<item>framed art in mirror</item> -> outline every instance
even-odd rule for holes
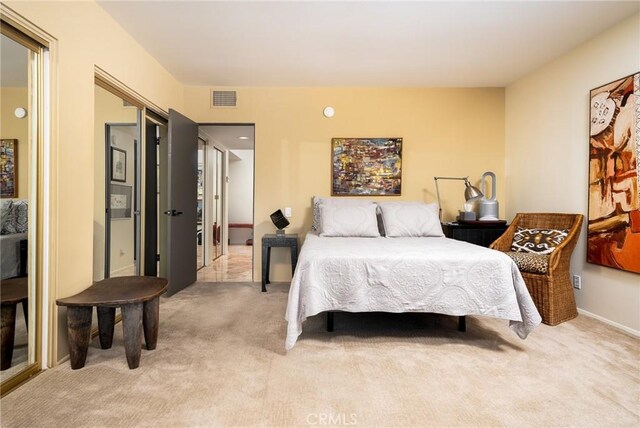
[[[0,142],[0,198],[14,198],[18,197],[17,153],[18,139],[2,139]]]
[[[132,213],[132,186],[121,185],[117,184],[111,184],[110,193],[110,205],[111,219],[119,219],[130,218]]]
[[[127,156],[127,151],[113,147],[111,147],[111,180],[119,182],[126,182]]]

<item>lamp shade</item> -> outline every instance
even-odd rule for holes
[[[271,220],[278,230],[282,230],[290,224],[289,222],[284,215],[281,210],[276,211],[270,215]]]
[[[468,180],[465,179],[465,187],[466,185],[465,194],[465,200],[467,201],[483,197],[483,193],[476,187],[470,184]]]

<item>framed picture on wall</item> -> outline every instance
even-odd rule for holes
[[[111,184],[110,189],[110,209],[111,219],[118,219],[131,218],[132,210],[132,186],[128,186],[116,184]]]
[[[17,149],[18,139],[2,139],[0,142],[0,198],[18,198],[17,154]]]
[[[113,147],[111,147],[111,153],[110,157],[111,163],[111,180],[119,182],[126,182],[127,156],[127,151]]]
[[[332,138],[332,196],[386,196],[401,195],[402,146],[403,138]]]
[[[587,252],[587,262],[640,274],[640,162],[640,72],[616,80],[592,90],[590,94],[589,180],[589,198]]]

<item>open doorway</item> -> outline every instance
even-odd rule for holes
[[[204,171],[202,183],[202,199],[199,194],[198,205],[203,207],[201,235],[198,242],[202,245],[203,267],[198,274],[199,281],[224,282],[249,282],[253,280],[253,248],[254,168],[255,128],[253,124],[201,124],[199,131],[203,140],[202,165]]]

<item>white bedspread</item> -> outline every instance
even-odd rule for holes
[[[446,238],[349,238],[321,237],[309,232],[301,250],[289,293],[286,317],[288,328],[285,347],[289,351],[295,344],[307,317],[326,311],[371,312],[430,312],[457,316],[466,315],[481,315],[510,320],[510,326],[523,340],[541,322],[541,318],[528,292],[519,271],[510,258],[503,253],[467,243]]]

